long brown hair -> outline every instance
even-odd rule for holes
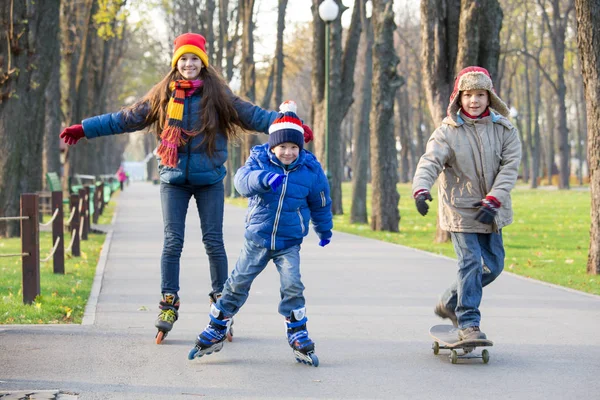
[[[214,154],[216,138],[218,133],[224,134],[228,140],[236,139],[238,135],[237,127],[244,129],[249,129],[240,119],[234,106],[230,90],[225,82],[213,67],[208,66],[201,69],[199,79],[203,80],[202,94],[201,113],[200,118],[201,124],[199,131],[187,132],[191,137],[202,132],[204,137],[200,145],[205,144],[209,157]],[[153,124],[156,136],[159,141],[165,125],[167,116],[167,106],[172,93],[169,87],[170,82],[183,79],[175,66],[163,79],[154,86],[150,90],[144,97],[130,107],[125,108],[124,113],[131,112],[139,107],[149,107],[144,125]]]

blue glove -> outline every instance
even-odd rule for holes
[[[282,185],[284,181],[285,177],[285,175],[275,174],[273,173],[269,178],[268,183],[271,188],[273,192],[276,192],[278,187]]]
[[[319,246],[324,247],[330,243],[330,239],[321,239],[319,242]]]

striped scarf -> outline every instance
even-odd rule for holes
[[[167,123],[161,135],[161,142],[157,150],[157,154],[161,159],[162,164],[169,167],[176,168],[178,161],[178,155],[177,148],[186,144],[190,136],[196,136],[191,132],[187,132],[182,129],[182,120],[184,112],[184,103],[185,97],[191,96],[197,88],[200,88],[203,84],[203,80],[178,80],[170,82],[169,88],[172,92],[167,108]]]

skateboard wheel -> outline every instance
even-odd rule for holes
[[[158,332],[155,339],[156,344],[161,344],[165,336],[165,332],[161,331],[158,331]]]
[[[457,354],[456,350],[452,350],[451,353],[451,360],[452,364],[457,364],[458,358],[458,352]]]
[[[438,342],[434,342],[432,346],[433,351],[434,355],[438,355],[439,354],[439,350],[440,350],[439,344]]]
[[[484,349],[482,352],[482,359],[484,364],[487,364],[489,361],[490,357],[489,353],[487,349]]]

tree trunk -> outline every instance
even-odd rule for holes
[[[283,73],[285,65],[284,62],[283,41],[283,37],[285,29],[285,19],[288,0],[279,0],[278,5],[277,39],[275,53],[274,87],[274,94],[273,109],[278,110],[279,106],[283,100]]]
[[[219,0],[219,8],[218,12],[219,18],[219,26],[218,45],[218,49],[215,49],[215,65],[218,70],[222,72],[224,67],[223,64],[223,58],[226,51],[228,39],[229,19],[229,0]]]
[[[240,0],[239,4],[242,21],[242,53],[241,74],[241,93],[242,97],[251,102],[255,102],[256,96],[256,91],[255,87],[256,79],[254,56],[254,28],[253,13],[255,0]],[[241,157],[239,165],[235,166],[236,170],[244,164],[250,153],[251,148],[259,143],[257,135],[244,133],[243,136],[243,144]]]
[[[54,35],[54,41],[50,46],[49,53],[51,50],[50,72],[49,82],[46,89],[45,96],[46,105],[44,142],[43,155],[43,174],[50,172],[56,172],[61,176],[62,174],[60,156],[60,141],[59,134],[61,130],[61,115],[60,68],[61,61],[60,50],[59,30]],[[59,20],[59,14],[55,17]],[[57,29],[59,24],[57,21]]]
[[[371,22],[371,18],[367,19],[364,10],[364,3],[361,3],[361,14],[364,27],[360,41],[360,47],[363,54],[365,65],[360,88],[360,94],[354,106],[356,111],[354,117],[354,134],[351,169],[352,173],[352,201],[350,217],[350,223],[368,223],[367,204],[367,186],[369,173],[370,155],[370,137],[369,114],[371,106],[371,87],[373,76],[372,51],[373,43],[373,28]]]
[[[587,115],[588,137],[588,160],[590,171],[591,210],[590,248],[588,255],[587,272],[596,275],[600,274],[600,2],[596,0],[575,0],[577,23],[577,30],[578,46],[580,54],[585,92]]]
[[[203,31],[205,35],[206,41],[206,50],[211,64],[214,65],[216,58],[216,54],[215,43],[216,43],[213,23],[214,19],[215,8],[216,8],[214,0],[206,0],[204,16],[205,16],[205,28]]]
[[[565,42],[567,26],[569,19],[569,14],[573,8],[573,0],[566,0],[566,9],[563,15],[561,15],[561,0],[551,0],[552,12],[552,21],[546,10],[546,4],[545,0],[538,0],[538,4],[540,8],[547,28],[549,29],[552,45],[557,79],[552,84],[557,96],[557,101],[558,113],[557,117],[558,127],[557,126],[559,157],[559,174],[558,187],[561,189],[569,189],[570,185],[569,181],[570,173],[570,153],[569,134],[567,124],[567,116],[565,99],[566,97],[566,91],[564,63],[565,55]]]
[[[337,18],[325,27],[330,29],[329,52],[329,102],[328,157],[325,157],[325,135],[315,138],[315,147],[317,156],[321,161],[325,161],[325,168],[329,167],[328,173],[330,178],[332,205],[332,213],[336,215],[343,214],[341,183],[343,179],[343,159],[340,145],[342,138],[340,128],[343,120],[353,102],[354,76],[354,70],[361,30],[360,13],[360,3],[365,0],[355,0],[351,22],[346,35],[346,41],[342,52],[342,36],[341,15],[347,9],[340,0],[335,0],[341,10]],[[325,107],[324,100],[324,90],[315,88],[314,84],[325,84],[325,80],[317,78],[313,85],[313,122],[318,132],[326,132],[318,129],[324,126],[325,110],[317,110]],[[317,51],[322,49],[315,43],[323,41],[324,34],[319,36],[317,34],[323,24],[318,14],[319,0],[313,0],[313,50]],[[313,53],[313,57],[318,60],[323,59],[326,48],[322,47],[323,53]],[[315,121],[317,116],[322,118],[321,122]],[[313,79],[317,73],[313,69]]]
[[[52,69],[52,62],[56,62],[55,52],[58,39],[60,0],[52,0],[37,2],[31,2],[23,0],[15,0],[3,3],[0,7],[0,20],[2,24],[0,32],[0,155],[0,216],[18,216],[20,212],[20,194],[42,190],[42,159],[44,140],[45,112],[45,93]],[[0,236],[14,237],[20,235],[20,225],[18,221],[0,225]]]
[[[400,217],[398,209],[398,204],[400,197],[396,187],[398,180],[397,155],[393,123],[395,90],[403,83],[395,71],[399,60],[394,49],[393,36],[396,26],[394,22],[393,0],[373,0],[373,15],[372,13],[374,35],[372,104],[370,118],[372,128],[371,135],[372,206],[371,229],[378,231],[385,231],[398,232]]]
[[[470,65],[477,65],[487,68],[494,80],[497,75],[499,51],[499,34],[502,23],[502,11],[497,0],[483,0],[475,2],[467,0],[421,0],[421,31],[423,75],[425,90],[430,111],[435,125],[440,126],[445,115],[454,81],[455,72]],[[438,220],[435,242],[447,242],[450,238],[449,233],[440,230]]]

